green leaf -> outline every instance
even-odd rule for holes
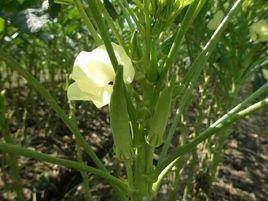
[[[4,19],[0,17],[0,33],[3,32],[5,25],[5,20]]]
[[[24,0],[17,0],[17,2],[19,2],[21,4],[25,3],[24,2]]]

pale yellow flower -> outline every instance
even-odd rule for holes
[[[250,38],[255,41],[258,41],[263,42],[268,41],[268,23],[264,20],[260,20],[260,21],[253,23],[250,28]]]
[[[75,82],[68,87],[67,94],[69,100],[81,100],[92,101],[96,107],[100,108],[108,104],[109,104],[111,95],[113,90],[113,85],[115,78],[115,73],[111,62],[108,54],[104,45],[103,45],[90,52],[81,51],[75,60],[71,77]],[[122,47],[118,45],[113,43],[112,45],[117,59],[119,64],[123,66],[123,78],[126,83],[130,83],[133,81],[135,73],[131,60],[126,53]]]

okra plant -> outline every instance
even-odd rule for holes
[[[85,199],[91,199],[87,174],[92,174],[106,180],[113,187],[114,196],[121,200],[143,201],[156,199],[163,183],[168,182],[171,187],[168,196],[169,200],[185,200],[198,196],[208,196],[210,187],[217,174],[217,168],[220,161],[224,143],[231,133],[230,125],[249,114],[268,106],[268,85],[267,81],[257,90],[239,103],[236,95],[241,87],[256,70],[267,67],[268,23],[267,19],[268,7],[265,1],[236,0],[224,1],[219,0],[214,2],[203,0],[113,0],[105,3],[100,0],[56,0],[59,4],[76,7],[80,14],[82,21],[88,29],[93,42],[87,47],[95,47],[88,51],[81,51],[76,58],[70,76],[72,81],[67,90],[67,96],[72,105],[77,101],[90,101],[98,108],[108,107],[114,146],[114,155],[120,163],[124,164],[125,174],[118,178],[110,174],[103,162],[94,152],[90,145],[80,133],[74,118],[70,118],[44,86],[29,72],[2,49],[0,51],[0,59],[4,61],[7,67],[12,69],[24,77],[33,88],[39,92],[75,136],[78,149],[82,149],[92,159],[96,167],[86,165],[77,151],[77,162],[55,157],[15,145],[7,136],[0,144],[0,150],[9,154],[13,161],[20,155],[78,170],[82,174]],[[1,100],[1,132],[9,133],[5,127],[5,107],[3,94]],[[183,192],[180,187],[182,168],[189,169]],[[193,184],[201,177],[203,183],[207,183],[208,187],[201,189],[194,189]],[[189,109],[195,109],[195,121],[191,122],[189,115]],[[22,199],[21,184],[17,182],[17,198]],[[14,178],[19,177],[16,165],[13,171]],[[171,181],[164,180],[168,174],[174,175]],[[113,17],[112,10],[120,13]]]

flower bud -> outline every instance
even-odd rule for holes
[[[158,99],[155,107],[154,114],[150,122],[150,129],[148,134],[146,137],[146,142],[150,145],[154,147],[157,147],[161,145],[163,141],[163,139],[165,132],[169,114],[171,107],[172,98],[173,88],[172,86],[169,86],[162,91]]]
[[[110,111],[110,122],[113,135],[113,137],[115,145],[115,149],[116,155],[119,159],[124,160],[130,159],[132,156],[133,151],[132,150],[132,142],[130,130],[129,123],[130,122],[127,108],[127,104],[125,96],[125,91],[123,77],[123,68],[120,66],[118,66],[117,72],[113,89],[113,92],[111,96],[111,99],[109,107]]]

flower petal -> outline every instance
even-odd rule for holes
[[[93,97],[91,95],[81,90],[80,89],[77,84],[78,83],[75,83],[71,84],[68,88],[67,92],[67,96],[69,100],[89,100]]]
[[[71,84],[68,89],[68,96],[69,100],[91,100],[99,108],[109,103],[110,99],[113,89],[112,85],[115,79],[115,73],[108,54],[104,45],[102,45],[91,52],[87,52],[83,51],[79,53],[74,63],[73,71],[71,75],[72,79],[75,80],[75,83]],[[113,43],[114,50],[119,63],[123,66],[124,70],[124,81],[130,84],[133,80],[135,72],[130,58],[128,56],[122,47]]]
[[[72,74],[71,76],[73,80],[77,81],[77,82],[82,91],[88,92],[94,93],[94,91],[92,92],[90,88],[102,87],[106,86],[112,81],[114,81],[115,74],[113,68],[105,63],[100,63],[102,62],[95,60],[100,56],[95,52],[81,52],[78,56],[75,62]]]
[[[112,43],[113,48],[117,59],[119,64],[121,64],[123,67],[123,78],[125,82],[126,83],[130,83],[132,82],[134,78],[135,72],[132,62],[130,58],[125,51],[124,48],[114,43]],[[96,56],[97,59],[100,59],[99,58],[106,63],[111,65],[112,68],[112,65],[110,61],[109,56],[104,45],[101,46],[96,49],[94,51],[93,49],[94,55],[102,55],[102,57]],[[107,60],[109,59],[109,63]],[[106,54],[102,53],[105,52]],[[108,56],[108,59],[107,58]]]
[[[97,108],[100,108],[108,104],[109,104],[111,95],[113,90],[112,86],[108,86],[103,88],[99,91],[98,98],[94,99],[92,99],[93,102]]]
[[[86,74],[83,70],[83,69],[77,66],[74,66],[73,71],[73,73],[71,75],[72,79],[76,81],[76,83],[80,89],[81,90],[87,93],[94,94],[96,94],[98,90],[99,86],[89,77]]]
[[[111,95],[113,90],[112,86],[102,87],[104,88],[99,88],[99,90],[97,94],[95,95],[90,94],[85,92],[80,89],[76,82],[74,83],[72,83],[68,88],[67,92],[67,96],[69,100],[77,100],[92,101],[96,107],[100,108],[108,104],[109,104]]]
[[[123,78],[126,83],[130,83],[132,82],[134,78],[135,72],[132,62],[130,58],[125,51],[124,48],[114,43],[112,43],[119,65],[120,63],[123,67]]]

